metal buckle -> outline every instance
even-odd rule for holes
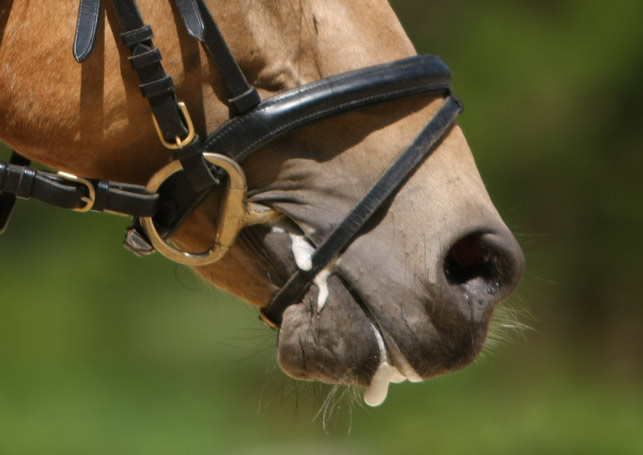
[[[182,140],[177,134],[174,144],[166,140],[155,116],[152,115],[153,122],[160,140],[165,147],[171,150],[178,150],[191,143],[195,136],[195,129],[189,112],[184,102],[179,102],[178,105],[185,120],[188,130],[188,135]]]
[[[57,176],[67,181],[75,183],[79,183],[83,185],[87,188],[88,192],[88,196],[81,197],[81,200],[86,204],[83,206],[72,210],[80,212],[86,212],[90,211],[93,207],[95,202],[96,194],[95,189],[92,183],[88,180],[66,172],[58,171]]]
[[[225,170],[229,176],[227,188],[221,204],[219,217],[213,243],[210,249],[204,252],[196,253],[187,252],[179,249],[169,243],[160,236],[154,224],[152,217],[144,217],[140,218],[141,223],[154,248],[166,257],[176,262],[190,266],[201,266],[211,264],[221,259],[227,252],[233,244],[239,232],[246,226],[268,222],[278,217],[280,213],[273,209],[259,204],[246,201],[247,187],[245,175],[239,164],[226,156],[213,153],[203,153],[205,160],[212,164]],[[146,190],[150,193],[156,193],[161,186],[168,178],[182,169],[181,163],[177,160],[167,165],[154,174],[146,186]]]
[[[269,318],[264,312],[265,308],[261,308],[259,312],[259,319],[269,327],[273,329],[278,329],[279,327],[276,323]]]

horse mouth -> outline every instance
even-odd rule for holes
[[[452,344],[452,334],[434,336],[430,341],[431,346],[416,347],[418,331],[431,332],[436,327],[427,322],[413,326],[383,320],[380,313],[383,305],[389,308],[397,306],[401,312],[405,311],[403,307],[414,305],[424,307],[427,303],[405,302],[403,298],[386,304],[377,295],[376,288],[364,293],[359,279],[353,279],[343,258],[323,271],[316,277],[303,298],[286,309],[278,337],[278,361],[283,371],[290,376],[301,380],[331,383],[355,384],[365,387],[364,399],[367,405],[377,406],[385,400],[389,384],[405,381],[418,382],[435,375],[454,370],[470,362],[481,349],[483,342],[464,341],[464,348],[458,340]],[[254,246],[261,244],[264,250],[262,256],[269,261],[269,273],[276,285],[281,285],[298,268],[307,268],[313,248],[301,229],[288,222],[282,222],[267,229],[262,227]],[[486,339],[486,323],[481,334],[479,338]],[[465,327],[468,334],[471,327]]]
[[[279,335],[278,350],[279,363],[286,373],[298,379],[320,381],[330,383],[358,384],[365,387],[364,402],[372,407],[383,403],[387,395],[389,384],[406,381],[419,382],[424,380],[415,370],[397,346],[393,337],[381,329],[361,303],[348,290],[345,281],[338,277],[338,270],[329,279],[328,307],[318,308],[319,299],[326,291],[313,285],[311,290],[303,300],[286,310]]]

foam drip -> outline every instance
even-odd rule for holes
[[[325,305],[329,295],[328,285],[327,281],[331,273],[331,269],[325,268],[314,278],[313,282],[317,286],[318,290],[318,294],[317,305],[318,312],[321,312]]]
[[[292,241],[292,249],[296,264],[302,271],[308,271],[312,269],[312,255],[314,251],[313,247],[306,239],[303,235],[299,235],[292,233],[288,233]]]
[[[400,383],[408,379],[394,366],[390,364],[385,344],[379,331],[373,324],[372,327],[380,352],[380,364],[364,394],[364,402],[368,405],[373,407],[381,405],[385,400],[387,396],[390,383]]]
[[[313,246],[308,240],[305,235],[294,233],[291,227],[282,222],[280,222],[272,226],[273,233],[282,234],[288,233],[292,243],[292,250],[296,265],[300,269],[304,271],[308,271],[312,269],[312,255],[315,251]],[[331,274],[333,265],[331,264],[316,275],[312,282],[318,287],[317,310],[321,313],[329,297],[329,290],[327,281]],[[314,232],[314,229],[307,227],[306,231]]]

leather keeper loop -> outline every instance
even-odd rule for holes
[[[218,179],[211,173],[210,168],[202,153],[202,145],[198,136],[187,146],[179,149],[174,152],[176,158],[180,161],[188,181],[194,190],[198,193],[219,184]]]
[[[161,62],[162,57],[160,52],[158,48],[154,48],[139,54],[127,58],[134,69],[138,70],[152,66]]]
[[[262,101],[257,91],[253,86],[249,90],[238,96],[228,100],[228,104],[233,114],[238,115],[244,114],[256,106]]]
[[[164,77],[164,78],[150,82],[140,84],[139,87],[144,97],[149,98],[168,94],[173,93],[174,88],[172,78],[169,76]]]
[[[5,163],[1,162],[0,163],[0,195],[2,192],[2,190],[6,173],[7,173],[7,166]]]
[[[142,26],[142,27],[124,32],[120,35],[123,42],[129,49],[139,44],[152,39],[154,35],[151,27],[148,23]]]
[[[36,170],[28,168],[24,168],[20,175],[20,176],[15,193],[17,197],[25,199],[29,199],[33,192],[33,186],[35,178],[37,174]]]
[[[104,180],[99,180],[95,185],[95,198],[92,210],[97,211],[104,211],[107,205],[109,194],[111,188],[109,182]]]
[[[208,165],[202,154],[196,154],[185,160],[181,160],[182,165],[184,166],[184,170],[192,188],[198,193],[199,193],[215,186],[220,182],[212,174]]]

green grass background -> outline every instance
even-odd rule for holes
[[[275,365],[275,334],[258,322],[256,310],[202,283],[188,270],[157,257],[138,259],[119,247],[127,219],[103,215],[63,212],[36,202],[20,202],[8,232],[0,239],[0,454],[117,453],[127,454],[224,453],[262,454],[587,453],[643,453],[643,308],[639,285],[643,268],[641,177],[643,166],[642,78],[643,74],[642,2],[625,0],[487,1],[420,2],[397,0],[392,3],[419,51],[439,54],[452,68],[456,92],[465,100],[466,112],[460,119],[492,198],[525,249],[528,264],[524,281],[508,303],[532,329],[510,337],[464,371],[422,384],[394,385],[385,404],[372,410],[363,406],[353,392],[338,391],[327,407],[328,386],[297,383],[285,377]]]

